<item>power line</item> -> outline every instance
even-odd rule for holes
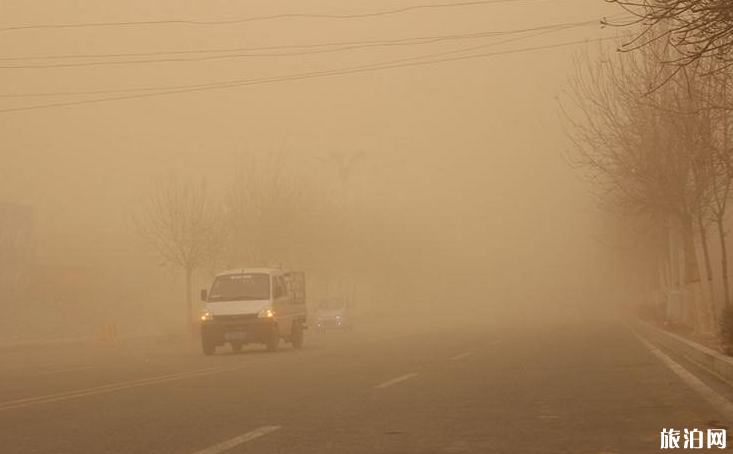
[[[6,109],[0,109],[0,113],[17,112],[68,106],[108,102],[194,92],[231,88],[254,85],[258,85],[316,78],[376,71],[389,69],[429,65],[439,63],[482,58],[493,56],[504,55],[551,49],[587,43],[591,41],[585,39],[574,41],[510,50],[424,61],[390,64],[376,64],[336,70],[288,75],[278,77],[254,79],[228,83],[212,84],[195,87],[132,95],[127,95],[95,99],[54,103]],[[611,37],[593,40],[599,42],[617,38]]]
[[[142,91],[163,91],[196,88],[201,88],[213,86],[225,85],[242,82],[242,80],[233,80],[235,81],[221,82],[210,84],[202,84],[171,86],[146,87],[130,88],[107,90],[93,90],[70,92],[61,92],[18,94],[6,94],[0,95],[0,98],[14,98],[37,97],[60,96],[74,96],[123,93],[136,93]],[[464,47],[443,52],[426,54],[366,65],[367,67],[376,65],[393,64],[425,59],[440,57],[453,54],[483,49],[520,40],[542,35],[554,32],[556,30],[545,30],[531,35],[507,39],[477,46]]]
[[[618,13],[599,20],[583,21],[555,24],[529,28],[489,32],[489,31],[467,34],[433,35],[393,39],[358,40],[311,44],[298,44],[251,47],[219,48],[204,49],[170,50],[147,52],[137,52],[86,54],[69,54],[38,56],[26,56],[0,57],[0,61],[20,61],[66,59],[99,58],[134,57],[210,53],[223,53],[274,50],[297,49],[369,44],[375,44],[446,38],[459,37],[483,34],[490,35],[501,35],[513,33],[519,33],[563,26],[581,25],[585,23],[598,23],[604,26],[607,20],[622,19],[630,16],[626,13]]]
[[[180,62],[194,62],[227,59],[312,55],[339,52],[367,48],[421,45],[448,41],[474,39],[525,33],[543,30],[564,30],[602,24],[597,20],[569,23],[564,23],[530,28],[502,31],[489,31],[428,37],[403,38],[392,40],[387,40],[352,42],[354,44],[322,44],[310,45],[310,47],[321,47],[332,46],[328,48],[308,51],[266,53],[233,53],[222,55],[208,55],[186,58],[171,58],[132,60],[78,62],[68,63],[53,63],[29,65],[12,65],[0,66],[0,69],[42,69],[121,65]],[[101,54],[97,57],[113,58],[124,54]],[[189,54],[211,52],[210,51],[181,51]],[[290,48],[292,46],[269,46],[269,49]],[[0,60],[22,60],[22,56],[12,58],[0,58]],[[140,53],[141,56],[160,54],[156,53]],[[45,57],[49,59],[57,59],[63,57]],[[82,58],[77,56],[68,58]],[[213,52],[226,52],[221,50]]]
[[[12,31],[48,29],[58,29],[104,27],[133,26],[176,25],[192,25],[196,26],[209,25],[231,25],[257,21],[299,18],[320,19],[346,19],[379,17],[419,10],[436,9],[496,4],[517,3],[527,3],[546,2],[554,0],[475,0],[452,3],[419,4],[410,6],[364,13],[348,14],[322,14],[300,13],[285,13],[243,18],[204,21],[200,20],[185,20],[181,19],[167,20],[133,21],[48,24],[23,25],[0,28],[0,33]]]

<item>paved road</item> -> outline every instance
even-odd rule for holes
[[[95,453],[163,454],[272,453],[647,453],[659,450],[661,428],[704,428],[725,426],[720,415],[674,374],[621,324],[614,321],[521,323],[498,320],[443,320],[439,322],[424,322],[400,331],[395,324],[363,326],[355,333],[310,334],[302,351],[285,348],[273,354],[254,347],[237,355],[226,351],[214,357],[202,357],[198,350],[186,346],[149,344],[102,349],[4,351],[0,373],[0,453],[37,453],[72,454]]]

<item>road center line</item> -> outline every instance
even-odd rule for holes
[[[459,354],[450,358],[450,360],[459,360],[466,357],[470,356],[473,353],[471,352],[464,352],[466,353]]]
[[[409,373],[402,376],[393,379],[382,383],[378,385],[374,386],[374,389],[383,389],[398,383],[409,379],[414,377],[418,375],[418,373]]]
[[[281,426],[264,426],[239,436],[196,452],[195,454],[218,454],[237,446],[268,434],[281,428]]]
[[[41,376],[58,374],[78,371],[94,369],[94,366],[81,366],[83,367],[78,367],[62,369],[42,372],[34,373],[29,376]]]
[[[645,345],[647,349],[657,357],[689,386],[706,400],[730,421],[733,421],[733,404],[723,397],[678,363],[672,359],[632,329],[633,333],[641,343]]]
[[[224,366],[152,377],[115,383],[106,385],[63,392],[33,397],[23,398],[4,402],[0,402],[0,412],[40,404],[68,400],[93,395],[108,393],[116,391],[140,387],[169,382],[247,368],[254,364],[282,362],[283,360],[264,359],[251,361],[234,366]]]

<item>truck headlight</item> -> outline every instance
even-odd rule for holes
[[[214,318],[214,314],[211,312],[207,310],[200,316],[200,320],[203,322],[208,321],[212,321]]]
[[[271,308],[264,308],[258,313],[258,317],[261,318],[266,318],[270,319],[274,317],[275,315],[275,311]]]

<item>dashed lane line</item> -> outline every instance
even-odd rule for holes
[[[273,432],[281,428],[281,426],[264,426],[246,433],[223,442],[217,444],[196,452],[195,454],[218,454],[250,441],[256,439]]]
[[[449,359],[455,361],[468,357],[473,353],[471,352],[466,352],[454,356]]]
[[[403,375],[393,379],[374,386],[374,389],[383,389],[404,381],[414,377],[418,375],[418,373],[410,373]]]

